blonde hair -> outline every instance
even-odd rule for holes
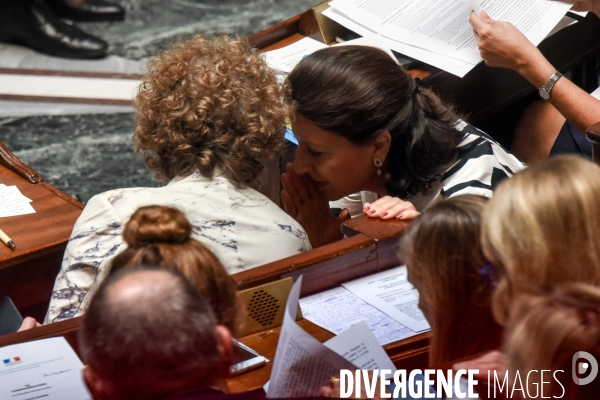
[[[237,285],[214,254],[198,241],[190,237],[193,228],[182,212],[174,208],[165,206],[146,206],[138,209],[131,217],[125,226],[123,233],[123,237],[128,246],[126,250],[115,257],[111,264],[110,275],[120,270],[143,266],[156,266],[175,269],[187,278],[206,298],[211,306],[219,324],[225,326],[234,334],[238,331],[242,316],[237,295]]]
[[[519,293],[540,293],[551,290],[555,284],[566,282],[585,282],[600,286],[600,246],[598,242],[600,235],[600,167],[591,162],[577,156],[559,156],[547,160],[543,163],[526,168],[500,184],[483,215],[482,244],[485,255],[498,269],[499,282],[493,297],[493,311],[498,322],[502,324],[507,320],[512,300]]]
[[[555,395],[560,398],[563,390],[567,391],[568,396],[562,398],[589,398],[580,391],[584,391],[598,394],[600,387],[600,378],[588,387],[576,388],[572,383],[572,356],[579,351],[585,351],[600,359],[600,288],[581,283],[559,284],[551,294],[541,296],[523,295],[516,300],[507,325],[504,343],[504,352],[508,361],[508,372],[513,381],[517,370],[525,387],[527,384],[525,378],[530,371],[538,370],[537,375],[530,376],[529,388],[532,398],[536,390],[540,390],[543,383],[544,395]],[[564,371],[554,375],[560,384],[548,373],[542,381],[539,370]],[[577,397],[569,391],[579,390]]]
[[[500,343],[501,328],[494,322],[490,309],[491,289],[479,272],[485,261],[479,242],[481,223],[481,215],[488,198],[472,195],[462,195],[440,202],[425,210],[423,214],[412,223],[401,241],[401,259],[407,266],[409,279],[420,292],[420,305],[432,328],[432,335],[429,354],[431,366],[436,366],[472,354],[498,347]],[[477,339],[465,332],[481,332]]]

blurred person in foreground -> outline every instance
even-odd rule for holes
[[[229,394],[226,382],[232,361],[232,347],[231,334],[227,328],[218,324],[208,302],[184,276],[172,269],[147,269],[139,268],[119,271],[105,281],[92,300],[83,320],[79,338],[80,352],[86,366],[83,373],[85,382],[95,400],[143,400],[166,399],[171,400],[214,399],[265,399],[264,395],[253,392]]]

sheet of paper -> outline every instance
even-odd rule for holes
[[[42,398],[50,400],[84,400],[91,399],[91,395],[87,391],[82,376],[83,365],[73,350],[63,337],[58,337],[8,346],[0,348],[0,399],[32,399]]]
[[[0,184],[0,192],[3,192],[9,195],[13,196],[18,199],[21,199],[28,202],[32,202],[32,200],[24,196],[16,186],[7,186],[3,184]]]
[[[480,0],[469,0],[469,4],[475,13],[479,14],[481,10],[481,5]]]
[[[421,48],[409,45],[386,37],[381,36],[384,43],[391,49],[405,55],[421,61],[460,77],[465,75],[476,66],[476,64],[466,63],[462,61],[449,57]],[[375,35],[374,31],[349,18],[334,8],[331,7],[321,13],[329,18],[362,36]]]
[[[362,35],[363,37],[332,45],[336,47],[339,46],[358,45],[378,48],[386,52],[393,60],[397,62],[395,57],[390,48],[381,36],[373,33],[374,34]]]
[[[417,334],[364,301],[346,289],[342,286],[300,299],[300,306],[304,318],[321,327],[337,335],[347,330],[361,321],[365,322],[381,346],[397,341]]]
[[[454,58],[476,65],[481,60],[475,39],[468,18],[473,6],[466,0],[428,0],[424,1],[402,0],[333,0],[330,5],[355,21],[361,21],[366,27],[388,38]],[[569,4],[555,1],[541,0],[479,0],[480,5],[492,18],[510,22],[523,32],[535,45],[539,44],[572,6]]]
[[[268,65],[275,70],[287,73],[291,72],[294,67],[305,57],[320,49],[329,47],[326,45],[313,39],[307,37],[280,49],[269,51],[264,53],[265,59]]]
[[[481,3],[481,8],[487,12],[493,19],[510,22],[517,28],[536,46],[544,39],[563,18],[573,5],[568,3],[559,1],[537,0],[479,0]]]
[[[267,397],[297,397],[316,396],[320,387],[326,384],[331,376],[338,376],[340,369],[355,369],[354,365],[333,351],[326,347],[296,324],[295,319],[302,279],[301,276],[294,285],[289,295],[285,313],[267,392]]]
[[[354,364],[357,368],[366,370],[383,369],[392,370],[392,374],[396,369],[392,361],[373,335],[368,325],[363,321],[356,324],[346,331],[324,343],[324,345]]]
[[[342,284],[346,288],[366,302],[370,304],[415,332],[421,332],[430,329],[428,322],[421,311],[418,307],[418,293],[414,287],[408,282],[406,265],[395,268]]]
[[[21,215],[35,213],[35,211],[31,205],[31,199],[24,196],[22,194],[16,186],[10,186],[2,185],[0,188],[0,217],[5,217]]]

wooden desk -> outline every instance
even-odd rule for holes
[[[0,218],[0,227],[17,245],[15,252],[0,242],[0,297],[9,296],[23,315],[35,316],[38,320],[43,319],[48,305],[55,279],[59,270],[65,248],[75,222],[84,205],[45,182],[37,173],[14,156],[4,145],[0,143],[0,182],[8,186],[16,185],[23,194],[32,200],[31,204],[37,213],[19,216]]]
[[[333,288],[346,281],[399,265],[398,252],[399,238],[408,224],[397,221],[384,221],[360,217],[345,223],[343,230],[350,238],[301,254],[233,275],[243,289],[287,277],[303,275],[302,296]],[[384,347],[396,365],[401,369],[426,368],[429,334],[425,333]],[[12,344],[56,336],[64,336],[77,352],[77,334],[81,318],[54,323],[28,331],[0,336],[0,347]],[[280,327],[240,338],[241,341],[273,361]],[[237,392],[252,390],[262,387],[269,379],[272,362],[262,368],[229,380],[231,390]],[[321,341],[326,341],[334,335],[306,320],[302,320],[298,323],[308,332]]]

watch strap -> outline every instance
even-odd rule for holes
[[[557,81],[563,76],[560,72],[556,71],[547,81],[542,87],[538,89],[540,95],[543,99],[548,100],[550,97],[551,92]]]

